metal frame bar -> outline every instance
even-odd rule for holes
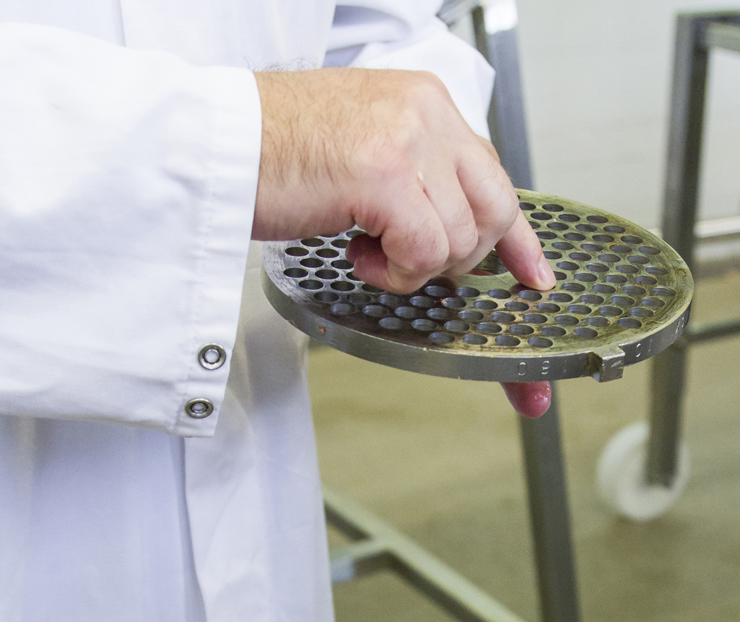
[[[677,15],[673,81],[662,228],[663,238],[679,252],[690,268],[694,266],[695,235],[709,53],[711,48],[719,47],[740,52],[740,11],[723,11],[719,12],[681,14]],[[684,395],[684,382],[689,344],[740,333],[740,319],[688,327],[687,334],[653,361],[649,440],[646,464],[646,479],[649,484],[670,487],[676,476]]]

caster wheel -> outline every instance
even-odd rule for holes
[[[649,434],[648,422],[636,422],[620,430],[607,444],[601,456],[597,471],[597,486],[602,497],[618,514],[636,521],[646,521],[659,516],[674,504],[683,491],[688,480],[690,467],[688,450],[683,443],[679,448],[678,469],[673,484],[669,487],[647,484],[645,476],[647,443]]]

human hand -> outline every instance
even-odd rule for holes
[[[516,193],[491,143],[475,135],[460,114],[442,83],[432,73],[353,69],[324,69],[315,71],[255,73],[263,110],[262,152],[253,233],[255,240],[287,240],[343,231],[357,225],[368,234],[353,238],[346,252],[359,278],[383,289],[403,293],[412,292],[438,273],[463,274],[475,267],[494,246],[504,264],[521,283],[537,289],[551,289],[556,280],[541,250],[539,241],[519,209]],[[514,406],[525,415],[539,416],[544,393],[534,385],[505,386]]]

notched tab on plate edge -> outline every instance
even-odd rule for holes
[[[619,346],[611,346],[592,351],[590,355],[590,371],[593,378],[600,382],[604,382],[614,380],[621,378],[623,374],[625,353]]]

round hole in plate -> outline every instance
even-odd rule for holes
[[[639,264],[645,264],[649,263],[649,262],[648,258],[642,255],[633,255],[628,257],[628,261],[632,263]]]
[[[536,234],[539,239],[544,240],[549,240],[557,238],[556,234],[551,231],[538,231]]]
[[[593,272],[599,272],[597,273],[607,272],[609,268],[606,265],[597,263],[592,263],[594,264],[589,264],[585,267],[589,270]]]
[[[353,268],[353,264],[348,261],[344,260],[336,260],[330,263],[334,268],[342,270],[349,270]]]
[[[532,301],[536,301],[541,300],[542,296],[540,293],[532,290],[523,290],[519,293],[519,297],[525,300]]]
[[[585,236],[582,234],[573,232],[569,232],[565,234],[564,233],[563,237],[568,240],[575,241],[581,241],[585,240]]]
[[[650,317],[655,314],[650,310],[638,307],[630,309],[629,313],[632,316],[646,318]]]
[[[604,299],[600,296],[593,294],[585,294],[579,297],[579,301],[586,304],[600,304],[604,302]]]
[[[576,304],[568,306],[568,312],[578,315],[587,315],[592,311],[588,306]]]
[[[346,281],[337,281],[331,284],[332,289],[339,291],[345,292],[353,290],[355,286],[351,283]]]
[[[567,275],[565,273],[558,271],[553,271],[553,273],[555,277],[558,281],[567,279]]]
[[[365,315],[372,317],[384,317],[390,313],[387,308],[380,305],[365,305],[362,310]]]
[[[356,281],[360,281],[361,279],[355,275],[353,271],[352,272],[348,272],[346,273],[346,277],[352,280]],[[378,290],[381,291],[383,290]]]
[[[335,302],[339,299],[339,295],[333,292],[323,291],[315,294],[314,297],[317,301],[324,303],[331,303]]]
[[[386,329],[395,330],[400,330],[403,326],[403,321],[396,317],[384,317],[379,320],[379,325]]]
[[[470,345],[483,345],[487,343],[488,339],[482,335],[472,334],[467,334],[463,336],[462,340],[466,343]]]
[[[620,234],[625,232],[625,229],[623,227],[614,225],[604,226],[604,231],[608,232],[609,233]]]
[[[351,293],[347,295],[347,300],[354,304],[360,304],[364,305],[369,303],[372,301],[372,297],[368,295],[363,293],[355,292],[356,293]]]
[[[366,232],[360,229],[352,229],[354,230],[347,231],[345,235],[346,235],[346,237],[351,239],[359,235],[364,234]]]
[[[616,290],[615,288],[609,285],[601,283],[593,284],[592,290],[600,294],[613,294]]]
[[[659,298],[651,296],[646,296],[641,300],[641,304],[645,306],[652,307],[661,307],[666,304]]]
[[[516,338],[509,335],[500,335],[495,338],[496,345],[505,346],[511,347],[516,346],[520,343],[520,340]]]
[[[560,325],[571,326],[575,325],[579,323],[579,319],[573,316],[567,315],[558,315],[555,319],[556,323]]]
[[[572,292],[583,292],[586,287],[578,283],[568,282],[570,283],[564,283],[562,286],[563,289]]]
[[[446,307],[454,309],[460,309],[465,307],[466,303],[462,298],[453,297],[449,297],[442,300],[442,304]]]
[[[611,250],[616,253],[623,254],[627,254],[632,252],[632,251],[631,247],[621,244],[615,244],[610,247],[610,251]]]
[[[345,303],[336,303],[330,307],[330,312],[335,315],[349,315],[354,311],[354,307],[352,305]]]
[[[656,255],[660,253],[661,252],[658,248],[650,246],[642,246],[638,249],[640,253],[647,255]]]
[[[577,230],[580,231],[592,233],[596,231],[597,231],[597,227],[593,225],[589,224],[579,224],[575,226]]]
[[[592,236],[592,239],[598,242],[605,243],[610,243],[614,241],[614,237],[610,235],[604,234],[596,234]]]
[[[527,310],[530,307],[527,304],[519,301],[512,301],[505,304],[505,307],[510,311],[519,312]]]
[[[566,224],[558,222],[550,222],[552,223],[548,223],[547,227],[553,230],[559,231],[563,231],[568,229],[569,228]]]
[[[520,336],[532,334],[535,330],[533,328],[524,324],[512,324],[509,328],[509,332],[513,334],[520,335]]]
[[[520,202],[520,209],[527,211],[534,210],[536,206],[534,204],[526,202]]]
[[[611,317],[616,317],[622,314],[622,309],[615,306],[606,305],[599,308],[599,313],[604,316]]]
[[[545,323],[548,318],[542,314],[534,313],[527,313],[523,315],[523,321],[528,323],[537,324]]]
[[[494,302],[489,300],[478,300],[474,302],[474,306],[479,309],[486,310],[491,310],[497,308],[498,305]]]
[[[610,302],[617,305],[622,306],[632,306],[635,300],[627,296],[615,295],[610,298]]]
[[[456,290],[457,296],[464,297],[476,297],[480,295],[480,291],[474,288],[468,287],[461,287]]]
[[[571,295],[561,292],[555,292],[549,295],[549,299],[553,301],[562,303],[566,302],[570,302],[574,299]]]
[[[331,242],[331,245],[337,248],[346,248],[350,242],[346,239],[336,239]]]
[[[636,267],[631,265],[623,264],[625,265],[617,265],[616,270],[622,273],[627,274],[634,274],[638,272],[639,272],[639,268]]]
[[[435,302],[432,298],[425,296],[415,296],[410,299],[411,305],[422,308],[430,308],[434,306]]]
[[[588,217],[587,215],[587,220],[592,223],[601,224],[608,222],[608,218],[602,216],[596,215],[589,215]]]
[[[456,338],[451,333],[437,331],[433,332],[429,335],[429,339],[433,342],[440,345],[446,345],[453,342]]]
[[[598,257],[600,261],[606,262],[608,263],[612,263],[620,261],[620,257],[618,255],[609,253],[603,253],[605,254],[600,254]]]
[[[505,299],[510,297],[511,295],[508,290],[500,289],[492,289],[487,292],[488,296],[492,298],[501,299]]]
[[[315,272],[315,276],[322,279],[326,280],[330,280],[335,279],[339,277],[339,273],[334,270],[326,269],[320,269]]]
[[[643,239],[639,237],[631,235],[624,235],[626,236],[622,236],[621,240],[626,244],[637,245],[643,243]]]
[[[551,214],[540,212],[536,212],[532,214],[531,213],[531,218],[542,221],[547,220],[549,220],[553,218]]]
[[[667,275],[669,271],[667,269],[660,267],[653,266],[649,266],[644,270],[650,274],[654,275],[659,276]]]
[[[588,273],[578,273],[573,277],[577,280],[583,282],[593,282],[597,280],[596,275]],[[590,264],[588,267],[591,268]]]
[[[533,347],[540,348],[547,348],[552,346],[553,342],[549,339],[543,337],[539,337],[535,336],[537,337],[532,337],[528,340],[528,344]]]
[[[544,313],[556,313],[560,311],[560,306],[550,303],[540,303],[536,305],[536,309]]]
[[[403,299],[399,296],[391,294],[384,294],[379,297],[379,301],[384,305],[391,307],[395,307],[400,305],[403,303]],[[358,295],[363,295],[361,294],[355,294]]]
[[[309,268],[316,268],[320,267],[324,265],[323,261],[319,259],[309,257],[301,260],[300,262],[302,266]]]
[[[623,289],[624,293],[631,296],[641,296],[645,294],[646,290],[642,287],[630,285],[626,285]]]
[[[601,245],[589,243],[584,243],[580,245],[582,249],[590,253],[596,253],[603,250],[603,248]]]
[[[314,290],[321,289],[324,285],[319,281],[310,279],[299,282],[299,286],[308,290]]]
[[[668,297],[672,297],[676,295],[676,291],[671,288],[665,287],[655,287],[652,291],[653,296]]]
[[[640,321],[633,318],[622,318],[617,320],[617,324],[623,328],[632,329],[636,329],[641,328],[642,324]]]
[[[653,278],[654,277],[641,275],[636,277],[634,281],[640,285],[645,285],[649,286],[657,284],[657,279]]]
[[[562,258],[562,253],[556,251],[552,251],[546,250],[543,253],[546,259],[553,260],[559,259]]]
[[[499,333],[502,329],[500,325],[492,322],[481,322],[476,327],[479,332],[491,334]]]
[[[564,251],[573,249],[574,245],[567,242],[556,242],[552,244],[553,248]]]
[[[320,249],[316,251],[317,255],[324,258],[334,258],[339,256],[339,252],[337,250],[329,248],[323,248],[325,249]]]
[[[305,256],[309,254],[309,252],[307,249],[299,247],[290,247],[285,249],[285,253],[291,256],[295,256],[296,257],[301,256]]]
[[[545,204],[543,204],[542,208],[547,211],[550,212],[562,212],[564,209],[561,205],[549,203]]]
[[[558,337],[562,336],[566,334],[566,330],[558,326],[545,326],[540,329],[540,332],[544,335],[550,337]]]
[[[425,314],[432,319],[440,321],[446,321],[452,317],[452,311],[448,309],[436,307],[428,310]]]
[[[463,321],[457,320],[450,320],[445,323],[444,326],[445,329],[451,332],[463,333],[469,330],[469,325]]]
[[[515,320],[515,316],[509,313],[501,311],[497,311],[492,314],[492,318],[495,322],[500,323],[510,323]]]
[[[573,252],[569,254],[570,258],[575,261],[587,261],[591,259],[591,255],[587,253],[579,252]]]
[[[301,268],[294,267],[284,270],[285,275],[291,278],[302,278],[308,276],[308,271]]]
[[[540,228],[541,224],[535,221],[528,221],[532,229],[536,229]]]
[[[580,220],[580,217],[574,214],[566,213],[558,216],[558,219],[567,222],[576,222]]]
[[[562,268],[560,269],[565,270],[571,271],[576,270],[579,268],[578,264],[572,263],[574,262],[565,261],[561,261],[556,264],[558,268]]]
[[[411,322],[411,326],[417,330],[427,332],[434,331],[437,327],[436,322],[426,319],[416,319]]]
[[[396,308],[394,312],[397,316],[407,319],[412,319],[419,318],[423,313],[421,310],[414,307],[406,306],[402,306]]]
[[[594,316],[596,317],[590,317],[587,319],[587,323],[592,326],[599,327],[604,327],[610,325],[610,321],[603,317]]]
[[[469,321],[469,322],[478,321],[482,320],[484,316],[481,312],[473,310],[463,310],[458,313],[458,317],[462,320]]]
[[[362,289],[366,291],[366,292],[379,294],[380,293],[384,293],[384,290],[369,284],[363,284]]]
[[[430,296],[441,298],[448,296],[451,291],[444,287],[436,285],[432,285],[425,287],[424,292]]]
[[[598,335],[597,331],[591,328],[585,327],[576,327],[573,332],[576,336],[580,338],[594,338]]]
[[[318,238],[310,238],[302,239],[301,242],[304,246],[313,247],[320,247],[324,245],[324,241]]]

